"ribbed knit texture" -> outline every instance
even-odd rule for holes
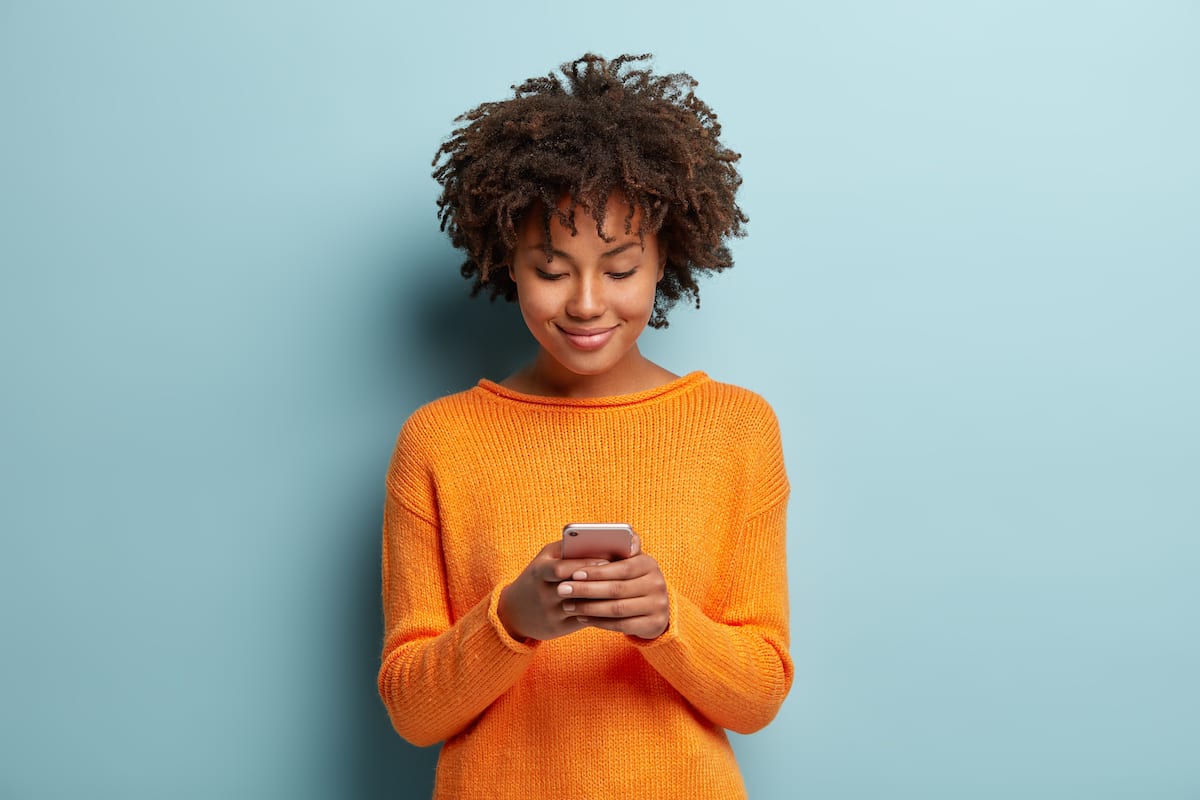
[[[421,408],[404,424],[389,471],[383,541],[384,646],[378,687],[397,732],[418,746],[446,740],[438,763],[435,798],[494,800],[556,798],[738,798],[746,794],[724,729],[753,732],[771,721],[791,686],[785,564],[785,515],[788,490],[776,417],[761,397],[695,372],[652,390],[614,398],[570,399],[524,396],[489,381]],[[499,593],[568,522],[630,522],[666,577],[671,611],[668,631],[651,642],[591,628],[550,641],[521,643],[508,636],[496,613]]]

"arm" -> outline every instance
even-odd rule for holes
[[[559,587],[560,595],[572,597],[573,608],[589,625],[623,633],[645,658],[687,700],[714,723],[745,734],[765,726],[775,716],[792,683],[793,667],[788,651],[788,617],[785,538],[788,487],[777,420],[764,403],[757,432],[747,438],[758,445],[749,460],[753,467],[747,479],[749,510],[718,565],[724,595],[701,604],[673,590],[664,578],[655,559],[644,553],[625,561],[589,570]]]
[[[519,679],[532,660],[535,646],[515,641],[506,631],[497,614],[500,586],[492,591],[458,620],[452,621],[438,526],[434,520],[410,508],[417,503],[402,499],[402,494],[421,496],[423,477],[409,462],[402,442],[389,474],[383,531],[382,573],[385,638],[377,686],[396,731],[412,743],[422,747],[444,740],[462,730]]]
[[[679,692],[703,714],[718,725],[740,733],[752,733],[773,720],[791,686],[794,668],[789,654],[786,561],[784,545],[786,499],[749,519],[743,532],[741,551],[725,604],[711,617],[694,602],[668,589],[671,617],[666,632],[654,640],[630,639],[648,661]]]
[[[792,683],[792,663],[788,653],[787,590],[784,548],[786,496],[774,506],[750,518],[743,529],[726,599],[710,613],[668,587],[654,558],[645,553],[609,565],[582,569],[557,587],[566,609],[585,624],[624,634],[652,666],[697,709],[718,725],[745,734],[762,728],[775,716]]]

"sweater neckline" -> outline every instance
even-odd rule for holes
[[[608,408],[635,405],[681,393],[711,379],[702,371],[693,371],[656,387],[633,393],[609,396],[581,398],[545,396],[522,393],[505,387],[494,381],[485,378],[478,381],[476,390],[486,392],[496,397],[524,404],[558,408]]]

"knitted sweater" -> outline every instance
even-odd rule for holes
[[[616,397],[579,399],[527,396],[486,380],[467,391],[434,401],[415,412],[401,431],[388,475],[383,540],[384,642],[378,688],[395,727],[402,736],[421,747],[445,740],[436,775],[435,798],[686,798],[693,800],[746,796],[725,729],[750,733],[771,721],[792,684],[792,663],[788,654],[785,518],[788,490],[776,417],[760,396],[694,372],[655,389]],[[498,594],[568,522],[629,522],[640,535],[643,550],[657,559],[667,584],[670,613],[667,631],[650,642],[590,627],[546,642],[513,640],[497,616]]]

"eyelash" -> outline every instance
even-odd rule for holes
[[[549,273],[537,268],[536,272],[539,278],[544,280],[555,281],[568,276],[567,273]],[[608,273],[609,277],[615,280],[623,280],[631,277],[636,273],[638,268],[634,267],[633,269],[618,273]]]

